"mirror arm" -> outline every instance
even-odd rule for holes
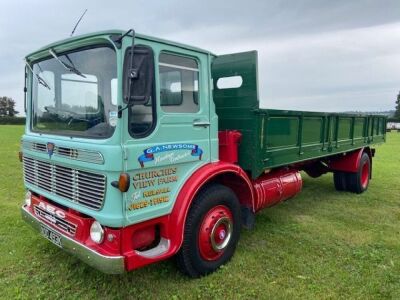
[[[27,110],[27,82],[28,76],[26,68],[27,68],[25,65],[24,80],[24,90],[23,88],[24,94],[24,111],[26,114]]]
[[[125,36],[129,35],[129,33],[133,32],[134,35],[134,31],[133,29],[129,29],[128,31],[121,35],[111,35],[110,37],[111,39],[114,43],[118,49],[120,49],[122,45],[122,40]]]
[[[118,116],[118,118],[121,118],[122,116],[122,111],[126,110],[128,107],[132,106],[133,103],[129,103],[124,107],[123,108],[120,104],[118,107],[118,112],[117,110]]]
[[[134,67],[134,47],[135,33],[134,29],[129,30],[132,32],[132,43],[131,47],[130,66],[129,74],[128,91],[128,95],[127,104],[129,104],[131,100],[131,89],[132,81],[138,77],[138,73],[136,69]]]
[[[118,118],[122,118],[122,111],[126,110],[129,107],[133,105],[133,102],[131,102],[131,90],[132,80],[136,79],[138,77],[138,73],[136,69],[134,67],[134,47],[135,33],[134,29],[130,29],[117,40],[114,42],[118,42],[121,43],[123,38],[129,34],[130,33],[132,33],[132,43],[131,47],[130,66],[129,74],[128,87],[127,96],[125,95],[124,97],[127,102],[126,106],[124,107],[123,108],[120,104],[118,107]]]

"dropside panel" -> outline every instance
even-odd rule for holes
[[[386,118],[382,116],[375,116],[310,112],[271,110],[259,110],[259,122],[263,129],[265,136],[261,143],[262,147],[262,154],[258,157],[256,167],[257,173],[261,174],[264,169],[287,165],[303,161],[329,156],[362,148],[372,144],[381,143],[385,141],[385,130]]]

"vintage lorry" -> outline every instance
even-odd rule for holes
[[[371,177],[372,161],[375,152],[371,144],[385,142],[386,118],[381,116],[260,109],[257,82],[257,51],[217,56],[205,50],[128,31],[111,30],[71,38],[48,45],[26,56],[25,82],[26,126],[21,142],[20,159],[23,163],[24,182],[27,192],[21,211],[23,219],[50,241],[101,271],[114,274],[132,270],[176,255],[179,269],[191,277],[198,277],[214,271],[233,256],[242,227],[252,228],[256,212],[294,196],[302,190],[301,170],[315,178],[332,171],[336,190],[361,193],[367,189]]]

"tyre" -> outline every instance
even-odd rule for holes
[[[358,171],[354,173],[347,173],[346,180],[347,178],[346,183],[348,191],[359,194],[362,193],[367,190],[369,184],[371,169],[371,162],[368,154],[367,153],[363,153],[361,158],[360,161]]]
[[[334,172],[333,177],[335,189],[338,191],[346,191],[347,187],[346,188],[346,183],[347,179],[346,178],[346,174],[345,172],[341,172],[337,171],[338,172]]]
[[[220,184],[212,184],[203,189],[196,197],[187,215],[182,246],[177,255],[177,263],[180,270],[189,276],[195,278],[211,273],[230,260],[234,253],[240,236],[241,220],[241,211],[239,202],[236,196],[232,190]]]

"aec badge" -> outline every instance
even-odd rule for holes
[[[52,158],[50,157],[54,154],[53,153],[55,147],[54,143],[48,142],[46,147],[47,151],[48,154],[50,159]]]

